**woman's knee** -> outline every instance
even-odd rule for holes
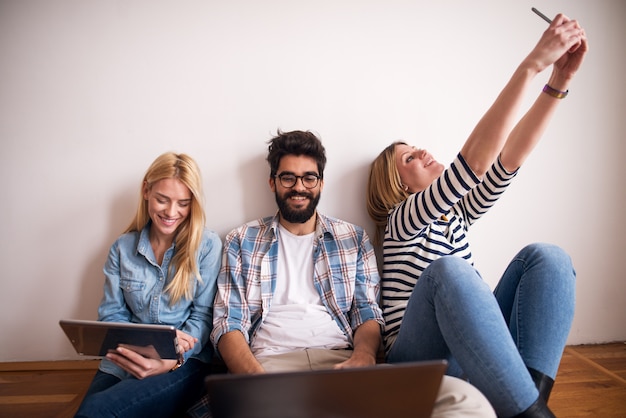
[[[463,286],[474,283],[484,283],[477,270],[466,260],[456,256],[444,256],[432,262],[424,271],[421,278],[426,277],[437,285],[443,285],[456,287]]]
[[[428,274],[439,277],[446,277],[446,278],[459,273],[464,274],[477,274],[476,270],[466,260],[456,256],[444,256],[432,261],[429,266],[425,269],[424,274]]]
[[[482,278],[475,268],[465,260],[459,257],[453,256],[446,256],[433,261],[429,267],[424,271],[419,280],[417,286],[422,286],[421,289],[428,289],[427,293],[432,295],[434,299],[439,298],[440,302],[444,300],[448,303],[455,304],[469,297],[473,298],[492,297],[492,292],[489,286]]]
[[[518,255],[527,265],[533,266],[537,266],[546,272],[551,278],[559,278],[575,280],[576,274],[571,257],[562,247],[553,244],[545,243],[534,243],[528,245],[522,249]]]
[[[555,262],[572,264],[571,256],[561,247],[555,244],[539,242],[540,243],[533,243],[526,246],[520,251],[520,255],[528,257],[537,258],[551,262]]]

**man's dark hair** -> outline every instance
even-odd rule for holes
[[[316,135],[309,131],[299,131],[283,132],[278,130],[276,136],[269,141],[267,160],[270,166],[270,177],[274,177],[277,173],[281,158],[286,155],[305,156],[311,157],[316,161],[320,177],[323,178],[323,174],[326,162],[325,150],[320,140]]]

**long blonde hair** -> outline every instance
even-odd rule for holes
[[[409,193],[403,189],[396,162],[396,146],[401,144],[405,145],[407,144],[401,141],[396,141],[384,149],[372,163],[370,167],[369,177],[367,187],[367,210],[370,217],[374,222],[376,229],[375,244],[381,244],[388,217],[389,211],[409,196]]]
[[[202,238],[205,221],[205,214],[203,206],[202,180],[199,168],[194,160],[186,154],[176,154],[171,151],[158,156],[145,173],[140,190],[139,203],[135,217],[124,233],[141,231],[150,220],[148,209],[148,202],[144,198],[144,183],[149,191],[156,182],[164,179],[175,178],[182,182],[189,190],[192,196],[189,216],[178,228],[175,239],[175,254],[170,264],[169,269],[175,268],[175,274],[172,280],[164,290],[170,294],[170,302],[172,306],[179,302],[183,297],[189,300],[193,298],[193,290],[194,276],[200,281],[202,280],[199,272],[196,257]]]

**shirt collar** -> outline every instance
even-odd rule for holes
[[[316,237],[323,238],[327,233],[331,238],[334,237],[332,227],[331,229],[329,218],[320,213],[316,211],[317,218],[316,221]],[[272,240],[275,240],[277,236],[277,232],[279,224],[279,211],[277,211],[270,223],[267,234],[271,237]]]
[[[142,229],[139,234],[139,238],[136,249],[137,253],[144,255],[148,254],[148,247],[151,251],[151,245],[149,236],[150,228],[152,221],[150,220]],[[175,247],[176,243],[175,239],[170,247],[167,251],[169,251]]]

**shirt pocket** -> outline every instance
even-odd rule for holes
[[[145,282],[125,277],[121,277],[120,280],[120,287],[123,293],[126,304],[127,304],[132,312],[136,314],[143,311],[145,304],[145,297],[146,299],[145,290],[146,286]]]
[[[248,280],[246,290],[246,300],[248,307],[252,314],[262,309],[263,308],[267,309],[270,307],[265,305],[263,298],[263,284],[266,283],[268,291],[271,287],[271,277],[262,277],[256,274]],[[266,298],[268,302],[270,298]]]
[[[330,278],[334,296],[339,308],[342,312],[348,312],[352,308],[354,304],[357,268],[356,267],[356,261],[349,258],[339,265],[334,265],[331,269],[331,276]]]

